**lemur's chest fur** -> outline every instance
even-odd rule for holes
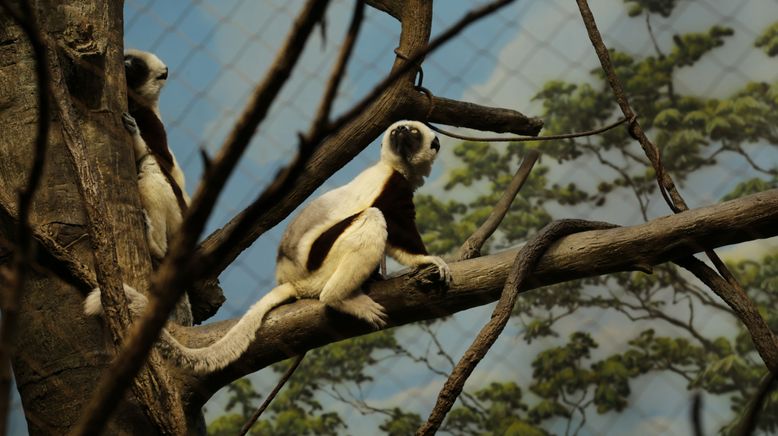
[[[182,213],[186,211],[187,205],[182,189],[172,174],[175,165],[173,156],[168,147],[165,127],[157,115],[150,108],[140,105],[134,104],[130,98],[130,112],[137,124],[142,138],[148,147],[151,154],[170,185],[176,198],[179,207]]]
[[[414,189],[411,185],[399,172],[393,170],[388,173],[381,188],[367,204],[365,208],[336,222],[318,236],[311,245],[305,264],[308,271],[314,271],[321,266],[336,240],[353,222],[364,209],[371,207],[379,209],[383,215],[386,222],[387,232],[387,241],[389,245],[411,254],[427,254],[426,250],[415,224],[415,206],[413,202]]]

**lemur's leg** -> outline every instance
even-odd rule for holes
[[[387,236],[386,223],[382,213],[377,208],[368,208],[340,235],[327,258],[339,262],[320,293],[319,299],[332,308],[365,320],[377,329],[386,324],[386,315],[383,307],[361,292],[360,287],[373,273],[379,264],[385,250]]]

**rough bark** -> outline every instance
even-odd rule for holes
[[[145,240],[133,165],[132,151],[119,117],[125,106],[122,52],[122,10],[122,2],[42,1],[37,1],[41,27],[58,62],[55,66],[61,70],[61,82],[55,83],[71,100],[65,109],[75,115],[76,127],[86,143],[87,158],[94,166],[100,185],[111,187],[102,190],[108,217],[100,217],[110,224],[110,233],[104,236],[111,241],[123,280],[144,289],[151,271]],[[36,269],[29,279],[22,301],[15,339],[17,352],[13,360],[14,371],[31,434],[65,434],[77,419],[94,385],[111,359],[100,322],[81,316],[83,292],[67,285],[47,269]],[[0,122],[4,128],[0,140],[0,201],[7,212],[16,212],[15,193],[24,180],[32,159],[32,143],[36,126],[34,58],[24,35],[8,16],[0,15]],[[92,270],[95,258],[88,231],[84,205],[63,135],[62,119],[55,110],[43,180],[32,208],[31,225],[39,233],[67,249],[67,254]],[[156,433],[157,429],[147,413],[162,419],[171,412],[140,405],[132,393],[126,395],[109,427],[108,432]],[[154,380],[140,379],[134,390],[135,394],[157,392],[146,396],[153,403],[158,394]],[[13,227],[6,225],[10,220],[4,219],[0,231],[1,239],[12,240]]]

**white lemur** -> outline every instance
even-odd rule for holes
[[[224,367],[239,357],[249,346],[268,311],[293,298],[317,298],[328,306],[361,319],[378,329],[387,323],[384,308],[361,291],[361,286],[377,269],[385,252],[407,267],[433,263],[438,269],[440,278],[447,283],[451,280],[450,268],[440,257],[428,255],[415,223],[415,209],[412,199],[415,189],[422,185],[441,146],[434,133],[422,123],[414,121],[401,121],[391,125],[383,136],[380,161],[364,171],[349,183],[326,193],[313,201],[299,213],[286,230],[278,250],[276,276],[279,285],[257,302],[224,336],[208,347],[194,349],[183,346],[164,329],[159,344],[163,353],[197,372],[210,372]],[[130,287],[125,285],[134,315],[139,315],[145,305],[145,297]],[[87,314],[101,314],[99,289],[87,296],[84,309]]]
[[[169,242],[181,226],[183,214],[188,206],[189,198],[186,192],[184,175],[167,143],[167,135],[159,112],[159,96],[168,76],[168,68],[155,54],[130,48],[124,55],[124,62],[127,90],[129,113],[123,114],[123,121],[127,131],[131,134],[138,176],[138,187],[146,224],[146,237],[153,264],[156,267],[167,252]],[[172,317],[184,325],[191,325],[193,321],[188,297],[185,293]]]
[[[159,109],[159,96],[168,76],[168,68],[155,54],[132,49],[126,51],[124,57],[128,99],[129,114],[124,114],[123,119],[125,126],[132,136],[138,175],[138,184],[140,196],[146,219],[148,244],[153,260],[158,263],[167,252],[169,242],[174,234],[180,228],[183,214],[189,204],[189,198],[185,190],[184,176],[172,152],[168,147],[165,128],[161,120]]]

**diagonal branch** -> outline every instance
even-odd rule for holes
[[[528,241],[517,253],[509,274],[501,293],[497,304],[490,319],[482,329],[452,371],[438,395],[436,403],[426,422],[420,426],[416,433],[418,435],[430,435],[435,434],[463,389],[465,383],[476,367],[496,341],[508,322],[519,295],[525,288],[527,279],[532,273],[538,261],[552,244],[565,235],[591,230],[614,228],[613,224],[575,220],[562,220],[550,223]]]
[[[685,257],[702,250],[750,240],[778,235],[778,190],[772,190],[723,203],[657,219],[640,225],[575,234],[564,238],[550,248],[540,261],[527,283],[527,289],[598,275],[639,268]],[[193,394],[194,407],[199,407],[219,388],[233,380],[304,351],[336,341],[372,332],[365,324],[326,309],[322,303],[312,300],[302,300],[274,310],[257,333],[254,343],[240,359],[223,370],[200,378],[185,389]],[[495,301],[504,285],[509,269],[517,254],[517,248],[504,252],[450,264],[454,282],[446,292],[434,292],[421,284],[434,273],[430,269],[375,283],[369,287],[370,296],[386,308],[392,326],[449,315],[456,312]],[[207,346],[222,336],[237,320],[231,320],[196,327],[176,328],[172,333],[184,344],[191,347]]]
[[[615,97],[625,117],[630,120],[629,131],[632,137],[638,141],[649,159],[655,172],[658,185],[667,204],[675,213],[688,210],[688,206],[677,189],[670,175],[666,172],[662,162],[659,148],[647,137],[630,105],[626,94],[612,64],[608,50],[603,41],[590,8],[586,0],[576,0],[589,37],[600,61],[601,65]],[[706,255],[712,262],[719,273],[725,280],[717,280],[711,275],[695,267],[690,270],[714,292],[719,295],[733,293],[745,295],[742,287],[717,254],[712,250],[707,250]],[[767,342],[761,345],[761,349],[768,349],[778,342],[778,337],[771,333],[769,338],[764,338]],[[770,363],[765,361],[769,368],[778,368]]]
[[[480,256],[481,249],[486,240],[494,233],[507,213],[514,199],[530,174],[530,172],[538,158],[540,154],[535,150],[530,150],[525,157],[505,191],[494,207],[491,213],[484,222],[463,244],[460,248],[455,258],[459,260],[464,260]]]

